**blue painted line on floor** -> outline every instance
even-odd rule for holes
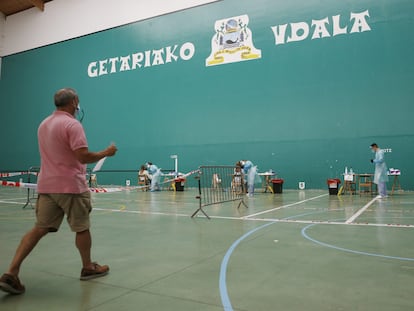
[[[228,295],[226,280],[226,274],[228,262],[232,254],[235,249],[240,243],[242,241],[249,236],[258,231],[270,225],[274,224],[274,222],[260,226],[246,233],[233,243],[226,253],[223,259],[220,270],[219,286],[220,290],[220,294],[223,306],[225,311],[233,311],[232,305]]]
[[[303,237],[319,245],[346,252],[363,255],[370,256],[378,257],[382,258],[399,260],[406,261],[414,261],[414,258],[404,257],[391,256],[380,254],[364,252],[340,247],[326,243],[322,242],[310,237],[306,232],[307,229],[317,224],[312,224],[303,228],[301,232]]]
[[[276,223],[278,221],[273,221],[275,222],[268,223],[254,229],[248,232],[235,241],[227,251],[223,259],[221,264],[219,282],[220,294],[223,307],[225,311],[234,311],[228,294],[227,288],[226,275],[228,263],[231,256],[236,247],[246,238],[258,231],[264,228]],[[305,216],[307,215],[321,213],[325,211],[318,211],[316,212],[312,212],[291,216],[283,219],[288,219]]]

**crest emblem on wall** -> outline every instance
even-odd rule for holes
[[[216,21],[215,26],[216,32],[211,41],[211,54],[206,60],[206,66],[218,65],[261,58],[261,50],[256,49],[253,44],[251,31],[248,27],[249,19],[247,15],[238,16]]]

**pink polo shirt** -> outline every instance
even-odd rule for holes
[[[79,162],[75,156],[74,150],[88,146],[85,133],[81,123],[70,114],[66,112],[56,110],[53,114],[46,118],[40,125],[38,129],[38,141],[41,160],[40,171],[37,182],[37,193],[80,193],[88,191],[88,185],[86,179],[86,165]]]

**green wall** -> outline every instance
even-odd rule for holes
[[[0,162],[0,171],[22,169],[39,164],[36,133],[38,124],[53,111],[53,94],[59,88],[67,86],[77,88],[85,114],[84,123],[91,150],[100,150],[112,141],[118,145],[119,153],[105,162],[104,170],[136,169],[147,160],[167,170],[175,166],[170,154],[179,154],[179,171],[187,172],[201,165],[232,164],[241,159],[251,159],[262,172],[272,168],[285,180],[285,188],[297,188],[298,181],[306,181],[306,188],[324,188],[327,178],[339,177],[346,165],[358,172],[372,172],[373,168],[369,160],[372,156],[368,147],[373,142],[393,151],[387,154],[387,166],[402,169],[401,183],[404,189],[414,189],[414,164],[410,157],[414,140],[413,109],[414,40],[412,35],[414,2],[410,0],[285,1],[267,0],[245,1],[228,0],[147,20],[3,58],[0,85],[0,109],[2,124]],[[206,59],[210,56],[215,21],[248,14],[254,47],[261,50],[261,58],[206,67]],[[88,77],[88,65],[92,62],[160,49],[178,45],[177,50],[188,41],[194,45],[194,55],[188,60],[181,59],[160,65],[144,67],[93,77]],[[310,35],[304,40],[276,45],[272,26],[304,22],[310,26]],[[367,11],[370,16],[365,19],[372,30],[351,33],[350,14]],[[312,20],[320,20],[327,17],[329,21],[326,27],[331,36],[312,40]],[[99,183],[124,184],[125,180],[134,177],[127,174],[99,173]],[[332,18],[340,14],[340,27],[347,27],[347,34],[333,36]]]

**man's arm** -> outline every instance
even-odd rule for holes
[[[90,152],[87,147],[81,148],[78,149],[74,151],[76,157],[79,161],[79,162],[83,164],[87,164],[94,163],[105,157],[112,156],[117,152],[117,147],[113,144],[112,144],[103,150],[98,152]]]

